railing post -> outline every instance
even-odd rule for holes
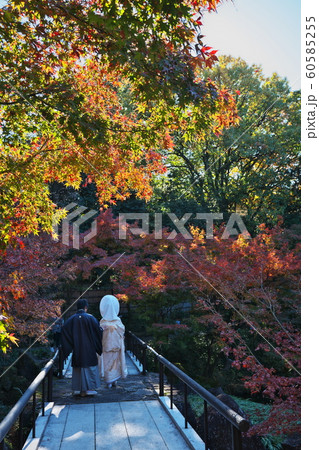
[[[146,348],[147,350],[146,346],[143,346],[142,352],[143,352],[142,356],[143,364],[143,370],[142,374],[145,375],[146,375]]]
[[[170,406],[172,410],[173,408],[173,378],[171,375],[170,391],[170,394],[171,404]]]
[[[128,332],[127,337],[127,349],[131,351],[131,334],[132,333]]]
[[[52,398],[53,382],[53,368],[52,366],[48,373],[48,396],[47,398],[48,402],[52,402]]]
[[[42,410],[42,416],[44,416],[44,410],[45,394],[45,377],[42,382],[42,398],[41,402]]]
[[[241,431],[236,428],[236,427],[232,425],[232,446],[233,450],[242,450],[242,435]]]
[[[62,379],[63,377],[63,365],[64,359],[63,360],[62,348],[60,344],[59,348],[58,365],[58,375],[59,379]]]
[[[208,415],[207,406],[207,402],[208,401],[204,400],[204,434],[205,450],[208,450]]]
[[[128,345],[128,331],[125,330],[124,339],[125,350],[129,350]]]
[[[185,419],[185,428],[188,428],[188,387],[186,383],[184,383],[184,401]]]
[[[173,377],[171,373],[170,382],[170,409],[173,409]]]
[[[19,446],[19,450],[21,450],[23,447],[23,411],[22,411],[19,416],[19,427],[18,434]]]
[[[163,365],[159,360],[159,394],[160,396],[164,396],[164,369]]]
[[[33,394],[32,411],[32,418],[33,424],[32,433],[32,437],[35,438],[36,426],[36,412],[35,414],[36,406],[36,390],[34,394]]]

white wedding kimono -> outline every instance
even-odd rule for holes
[[[119,310],[119,303],[115,296],[108,295],[103,297],[100,303],[100,310],[102,317],[100,325],[103,330],[102,344],[103,350],[101,357],[99,357],[99,362],[100,374],[107,384],[113,383],[120,378],[125,378],[127,375],[127,371],[125,359],[125,353],[124,338],[125,328],[121,320],[118,316]]]

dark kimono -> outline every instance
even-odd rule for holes
[[[72,384],[73,390],[86,391],[93,390],[99,387],[100,383],[98,372],[98,363],[97,354],[101,355],[102,351],[102,335],[103,331],[100,327],[98,321],[91,315],[81,309],[75,314],[68,319],[62,329],[61,343],[63,352],[65,359],[72,351],[72,365],[73,369],[72,376]]]

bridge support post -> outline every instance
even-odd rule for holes
[[[32,410],[32,420],[33,424],[32,433],[32,438],[35,438],[36,426],[36,390],[34,394],[33,393]]]
[[[204,400],[204,436],[205,450],[207,450],[209,449],[208,444],[208,413],[207,402],[208,401]]]
[[[143,346],[142,353],[143,351],[142,361],[143,359],[143,375],[146,375],[146,346]]]
[[[42,416],[46,415],[45,414],[44,410],[45,408],[45,379],[43,379],[42,384],[42,396],[41,400]]]
[[[19,416],[19,425],[18,434],[19,446],[19,450],[21,450],[23,447],[23,411],[22,411]]]
[[[160,361],[159,364],[159,394],[160,396],[164,396],[164,368],[162,363]]]
[[[53,368],[51,368],[48,373],[48,390],[47,401],[50,402],[52,401],[53,382]]]
[[[62,348],[63,347],[59,346],[58,367],[58,375],[59,379],[62,379],[63,377],[63,369],[64,361],[62,352]]]
[[[233,450],[242,450],[242,436],[241,431],[236,428],[237,427],[232,426],[232,446]]]
[[[185,420],[185,428],[188,428],[188,387],[186,383],[184,383],[184,402]]]

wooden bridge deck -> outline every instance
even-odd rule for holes
[[[180,431],[183,427],[183,421],[176,408],[172,411],[174,420],[167,414],[167,408],[163,407],[166,399],[158,400],[156,377],[141,375],[129,357],[127,356],[128,376],[125,380],[120,380],[116,388],[108,389],[103,385],[95,397],[80,397],[72,396],[71,389],[71,368],[67,371],[63,380],[55,380],[53,402],[47,405],[46,417],[38,417],[35,440],[29,437],[23,450],[130,450],[180,450],[192,448],[199,449],[204,449],[204,445],[192,429],[187,429],[184,438]]]
[[[70,405],[54,405],[48,424],[39,446],[39,450],[127,450],[132,449],[136,450],[161,449],[182,450],[190,448],[177,430],[158,400],[137,401],[114,403],[105,403]]]

